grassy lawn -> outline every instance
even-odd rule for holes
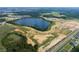
[[[69,50],[72,46],[69,44],[65,46],[64,49],[68,50],[68,48]]]
[[[68,44],[64,46],[61,51],[65,51],[64,52],[69,50],[69,49],[73,47],[69,44]]]

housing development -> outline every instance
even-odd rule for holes
[[[30,7],[26,8],[28,7],[21,8],[17,7],[18,8],[14,7],[14,8],[11,7],[7,8],[9,7],[3,8],[4,7],[0,8],[0,52],[78,52],[79,50],[79,12],[79,8],[59,8],[49,7],[51,8],[43,7]]]

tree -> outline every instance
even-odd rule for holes
[[[33,51],[31,52],[36,51],[37,51],[37,47],[34,46],[34,47],[30,44],[27,43],[27,38],[24,36],[16,32],[11,32],[13,33],[8,33],[2,40],[3,47],[4,46],[7,50],[7,51],[11,52],[12,51],[17,52],[21,52],[25,51],[28,52]]]

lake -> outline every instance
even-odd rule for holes
[[[16,24],[25,26],[32,27],[34,28],[42,31],[47,30],[50,24],[51,23],[41,18],[22,18],[24,19],[20,19],[13,22]]]

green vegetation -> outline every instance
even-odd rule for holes
[[[3,21],[5,21],[5,19],[0,18],[0,22]]]
[[[39,46],[35,45],[34,47],[30,44],[27,43],[27,38],[24,36],[16,32],[11,32],[13,33],[8,33],[2,40],[2,45],[6,48],[8,52],[13,52],[11,51],[16,52],[23,52],[24,51],[29,52],[33,51],[31,52],[37,51],[37,47]],[[5,40],[5,38],[6,38],[6,39]]]
[[[75,47],[72,49],[72,52],[79,52],[79,45]]]
[[[15,27],[11,25],[7,24],[3,25],[0,25],[0,51],[6,51],[6,50],[3,46],[1,41],[7,34],[8,33],[14,29],[15,29]]]
[[[66,16],[62,14],[59,12],[52,12],[50,13],[43,13],[42,16],[45,17],[50,17],[57,18],[61,18],[66,19]]]
[[[55,24],[54,20],[52,23],[51,20],[49,26],[47,30],[50,30],[53,25],[55,25]]]
[[[18,26],[13,25],[9,24],[5,23],[7,24],[1,25],[0,26],[0,51],[18,51],[16,52],[21,51],[29,51],[27,52],[33,51],[37,51],[38,47],[37,43],[35,46],[30,45],[26,43],[25,45],[25,42],[27,41],[26,38],[22,38],[25,36],[22,36],[22,34],[18,32],[18,33],[15,34],[13,31],[17,26],[20,30],[21,28],[23,32],[24,31],[29,30],[29,29]],[[23,44],[23,40],[26,40],[24,43]],[[20,36],[18,35],[21,34]],[[13,33],[12,34],[12,32],[13,32]],[[17,43],[18,43],[18,44],[17,45]]]
[[[27,43],[27,39],[28,40],[26,36],[25,36],[28,31],[30,31],[30,28],[24,26],[18,25],[12,22],[15,21],[21,18],[20,16],[25,17],[36,17],[34,18],[42,16],[43,20],[45,20],[49,22],[50,22],[49,27],[47,29],[43,30],[39,29],[38,26],[34,27],[33,26],[31,27],[38,30],[42,30],[40,31],[43,32],[51,29],[51,26],[55,25],[55,22],[54,21],[50,21],[43,18],[44,17],[48,19],[49,18],[56,18],[60,19],[58,18],[62,19],[60,18],[67,19],[68,18],[69,21],[69,17],[67,17],[64,15],[59,12],[58,12],[44,13],[46,14],[42,13],[38,12],[39,13],[35,12],[27,12],[23,11],[25,12],[21,11],[23,12],[13,12],[12,14],[8,14],[8,13],[2,15],[1,13],[0,18],[1,16],[0,21],[1,22],[7,21],[5,22],[8,22],[3,25],[0,25],[0,51],[3,52],[1,51],[14,52],[25,52],[23,51],[30,52],[37,52],[38,48],[38,47],[42,46],[44,48],[49,45],[52,41],[54,39],[58,36],[58,33],[50,33],[53,35],[48,37],[47,38],[40,46],[38,43],[34,38],[33,40],[33,34],[32,37],[30,36],[32,35],[30,34],[26,35],[30,37],[32,38],[30,39],[32,39],[33,42],[36,43],[35,46],[31,46],[33,45]],[[63,48],[59,50],[61,51],[66,51],[70,50],[73,46],[68,43],[65,45],[63,46],[65,47],[61,47]],[[73,33],[72,31],[66,28],[64,28],[61,30],[61,34],[62,33],[66,35],[72,32]],[[74,52],[79,52],[79,45],[75,47],[71,50]],[[15,28],[20,29],[22,31],[23,31],[24,34],[23,34],[20,32],[15,32],[14,30]],[[77,40],[76,38],[74,39],[70,39],[74,41]],[[71,19],[74,17],[70,17]],[[66,15],[69,16],[69,14]],[[74,34],[76,34],[75,32]]]
[[[69,44],[68,44],[63,48],[67,50],[71,48],[72,46]]]
[[[36,44],[38,44],[38,42],[34,39],[32,37],[32,41]]]
[[[60,51],[64,52],[69,50],[74,47],[68,43],[68,44],[63,47]]]

